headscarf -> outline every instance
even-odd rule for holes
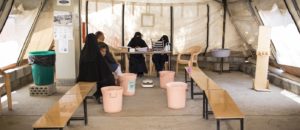
[[[142,35],[140,32],[137,32],[134,34],[134,38],[140,37],[141,39]]]
[[[138,46],[141,47],[148,47],[144,40],[142,38],[142,34],[140,32],[136,32],[134,35],[134,36],[130,41],[128,45],[130,47],[134,48]]]
[[[93,34],[88,34],[86,37],[85,45],[84,46],[81,52],[80,61],[85,62],[95,62],[97,61],[99,56],[97,56],[97,53],[99,53],[99,48],[97,46],[96,36]]]
[[[168,43],[169,41],[168,36],[167,35],[163,35],[159,41],[163,41],[164,43]]]

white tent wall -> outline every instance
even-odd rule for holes
[[[246,0],[239,0],[241,1],[229,2],[228,5],[229,12],[231,16],[231,18],[230,16],[231,21],[235,27],[239,35],[243,40],[243,46],[248,50],[246,54],[249,55],[251,55],[251,51],[252,51],[257,48],[258,29],[258,25],[259,25],[256,20],[251,13],[249,5],[248,5]]]
[[[183,51],[187,48],[192,46],[199,45],[205,48],[206,46],[206,39],[207,17],[206,4],[196,5],[192,5],[180,6],[174,6],[174,49],[175,53],[179,51]],[[208,3],[210,7],[210,21],[209,28],[210,26],[209,42],[209,46],[208,51],[212,50],[210,49],[222,48],[222,43],[223,21],[223,8],[222,4],[214,1]],[[237,33],[233,25],[228,16],[227,16],[225,37],[225,48],[229,48],[233,51],[244,51],[243,42]],[[197,12],[197,6],[199,6],[199,10]],[[183,14],[181,13],[183,10]]]
[[[126,4],[125,7],[125,43],[124,43],[126,46],[134,35],[134,33],[138,31],[142,33],[143,34],[143,38],[150,47],[151,45],[151,40],[153,41],[157,41],[162,35],[166,35],[170,36],[170,8],[166,6],[157,6],[143,5],[145,4],[138,5]],[[151,17],[154,19],[143,19],[144,20],[144,24],[149,23],[149,25],[154,21],[153,26],[149,26],[142,25],[142,21],[142,17],[147,17],[144,15],[153,15],[149,17]]]
[[[122,1],[114,0],[113,2],[108,0],[89,0],[89,3],[98,3],[99,6],[89,4],[89,15],[93,15],[93,17],[89,16],[89,33],[95,32],[97,30],[101,30],[105,32],[108,45],[111,42],[117,43],[121,43],[121,19],[120,12],[121,8],[120,4],[124,2],[125,6],[125,46],[127,44],[135,32],[139,31],[144,34],[144,39],[150,46],[150,40],[158,40],[164,33],[170,37],[170,6],[173,5],[174,17],[174,26],[173,45],[174,52],[183,51],[187,48],[193,46],[198,45],[202,46],[204,51],[206,44],[207,13],[206,9],[207,9],[206,5],[209,4],[210,8],[210,24],[209,45],[208,52],[212,49],[221,48],[222,46],[223,12],[223,8],[222,3],[212,0],[172,0],[174,1],[166,0],[156,0],[150,1],[142,0],[138,1],[136,0]],[[225,48],[229,48],[234,51],[244,52],[245,49],[243,40],[241,38],[238,34],[229,17],[227,17],[226,25],[225,40]],[[155,24],[151,27],[145,27],[141,26],[141,13],[149,13],[155,15]],[[100,22],[92,22],[94,19],[101,18],[102,23],[106,16],[115,17],[110,22],[110,24],[104,23],[101,26]],[[114,10],[110,9],[114,4]],[[83,10],[81,14],[86,14]],[[105,15],[100,12],[106,12]],[[86,7],[83,4],[82,8]],[[85,1],[81,2],[85,4]],[[116,15],[118,16],[111,16]]]
[[[111,3],[103,2],[89,1],[89,6],[88,10],[89,14],[88,19],[89,23],[88,24],[88,29],[89,33],[95,33],[96,31],[100,31],[104,32],[106,39],[105,37],[105,42],[112,46],[117,47],[121,46],[122,24],[122,19],[121,21],[122,15],[122,5],[121,3],[117,3],[112,6],[112,4]],[[85,18],[82,19],[85,20]]]

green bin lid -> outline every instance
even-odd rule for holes
[[[29,55],[34,56],[42,56],[55,55],[55,52],[53,51],[32,51],[34,52],[29,52]]]

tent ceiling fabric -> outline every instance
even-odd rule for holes
[[[210,23],[209,46],[208,51],[212,49],[221,48],[222,46],[223,9],[222,3],[218,2],[214,0],[190,0],[188,1],[178,0],[173,1],[173,3],[188,2],[195,2],[199,4],[180,4],[173,5],[174,9],[174,49],[175,53],[181,51],[192,46],[202,46],[204,49],[206,46],[206,29],[207,19],[206,4],[209,4],[210,8]],[[133,0],[129,1],[126,1],[125,6],[125,46],[133,35],[133,32],[140,31],[144,34],[144,38],[148,43],[150,39],[157,40],[162,34],[166,34],[170,36],[169,31],[171,26],[165,26],[170,24],[169,16],[170,5],[164,7],[163,13],[160,12],[160,8],[158,6],[143,4],[134,4],[134,8],[132,8],[133,3],[129,2],[138,2]],[[227,18],[226,31],[225,48],[229,48],[234,51],[244,51],[244,43],[236,31],[236,30],[229,18]],[[112,1],[98,0],[97,2],[92,0],[93,1],[89,1],[89,14],[94,14],[97,9],[98,11],[97,15],[100,17],[105,17],[101,15],[101,9],[103,13],[103,11],[108,10],[106,14],[114,12],[110,9],[112,4],[106,2],[110,2]],[[155,21],[156,23],[154,27],[142,27],[140,21],[141,23],[141,14],[147,12],[146,7],[147,5],[150,8],[148,13],[151,13],[155,15]],[[100,29],[105,27],[96,27],[101,25],[91,22],[92,18],[89,18],[89,25],[93,26]],[[104,3],[109,6],[100,8],[98,5],[96,9],[95,3],[99,4]],[[167,0],[159,1],[151,0],[151,3],[159,2],[161,3],[165,2],[166,3],[171,2]],[[156,18],[161,18],[161,13],[165,19],[164,18],[163,23]],[[107,28],[115,28],[114,25],[118,26],[119,26],[118,22],[110,25],[113,25],[113,26]],[[121,17],[114,17],[115,21],[121,21]],[[148,3],[149,1],[144,0],[144,1],[137,1]],[[114,4],[115,8],[121,3]],[[116,32],[121,32],[118,30],[110,30]],[[108,35],[107,40],[110,41],[110,37]],[[204,4],[200,4],[202,2],[208,2]],[[117,11],[118,9],[114,10]]]
[[[161,3],[165,4],[174,3],[203,3],[213,1],[215,0],[90,0],[88,1],[95,2],[95,1],[102,2],[113,2],[111,1],[118,2],[127,2],[131,3],[129,2],[140,3],[155,3],[153,4]]]

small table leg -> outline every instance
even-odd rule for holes
[[[153,64],[152,59],[152,54],[150,54],[149,59],[149,74],[151,77],[152,74],[153,69],[152,71]]]
[[[169,66],[169,70],[171,70],[171,53],[168,53],[168,58]]]
[[[220,130],[220,121],[221,120],[217,119],[217,130]]]
[[[87,104],[86,97],[83,102],[84,110],[84,117],[85,125],[89,124],[88,123],[88,119],[87,110]]]
[[[240,129],[243,130],[244,128],[244,119],[241,119],[240,122]]]
[[[194,90],[193,83],[194,81],[191,77],[191,99],[194,99]]]
[[[127,53],[126,55],[125,53],[125,72],[128,73],[129,71],[129,59],[127,58],[129,58]]]
[[[204,101],[205,99],[205,109],[206,113],[205,111],[205,117],[207,121],[208,119],[208,101],[205,93],[204,92],[205,97]]]

